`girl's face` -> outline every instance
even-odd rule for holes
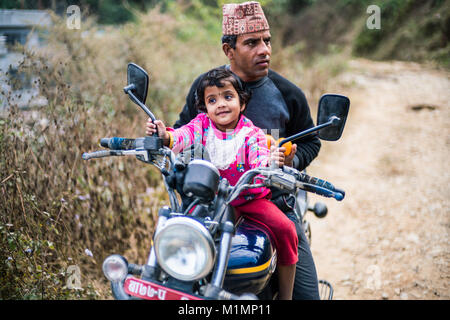
[[[238,94],[234,87],[229,81],[225,81],[223,87],[209,86],[205,88],[205,92],[204,94],[206,107],[208,116],[214,123],[217,129],[223,131],[230,130],[234,130],[238,122],[240,114],[244,109],[245,105],[241,106]]]

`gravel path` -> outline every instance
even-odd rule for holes
[[[333,284],[336,299],[450,299],[449,270],[450,250],[449,241],[450,219],[449,161],[450,129],[450,74],[414,64],[395,62],[376,62],[353,59],[333,90],[348,96],[351,101],[350,113],[343,136],[339,142],[324,142],[319,156],[308,169],[309,174],[325,179],[346,190],[346,198],[342,202],[311,196],[313,202],[319,200],[327,204],[330,214],[324,219],[318,219],[311,214],[307,218],[312,226],[312,249],[318,271],[319,278],[327,280]]]

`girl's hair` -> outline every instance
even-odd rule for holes
[[[213,69],[206,73],[202,77],[195,93],[195,107],[199,110],[203,112],[207,112],[207,111],[204,99],[204,94],[206,87],[215,86],[220,88],[225,86],[225,82],[231,83],[238,94],[241,107],[244,103],[246,106],[251,97],[251,92],[243,85],[241,81],[232,71],[222,67]]]

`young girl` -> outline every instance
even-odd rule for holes
[[[262,166],[269,166],[273,160],[279,165],[284,164],[284,154],[274,147],[272,154],[268,150],[265,133],[242,114],[251,94],[243,88],[239,78],[230,71],[219,67],[210,71],[204,75],[196,92],[196,106],[201,112],[191,122],[177,129],[168,128],[158,119],[153,124],[150,118],[147,122],[146,133],[150,135],[157,131],[159,136],[163,138],[164,144],[172,149],[176,153],[193,144],[201,143],[207,148],[212,163],[219,169],[221,176],[229,181],[234,186],[245,171]],[[279,299],[291,300],[295,273],[295,265],[298,259],[297,254],[298,240],[294,224],[269,200],[271,195],[268,188],[262,187],[248,190],[231,203],[235,207],[237,216],[244,215],[266,225],[272,233],[278,255],[279,291]]]

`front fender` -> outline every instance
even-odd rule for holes
[[[134,300],[134,297],[131,296],[126,293],[123,286],[124,285],[124,281],[120,282],[111,282],[111,288],[113,296],[116,300]]]

